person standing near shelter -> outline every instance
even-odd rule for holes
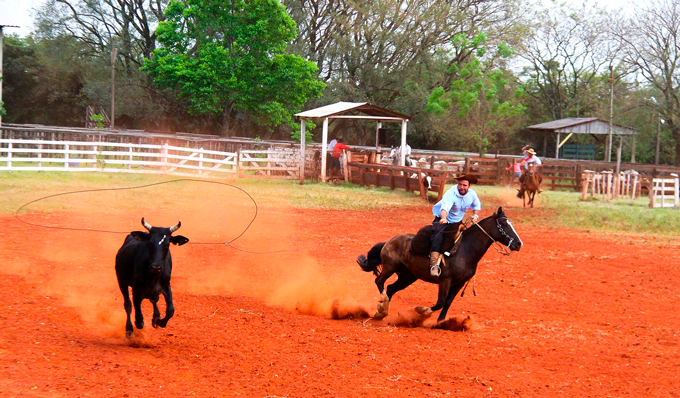
[[[337,169],[338,175],[341,171],[341,166],[340,159],[343,150],[347,150],[351,148],[343,144],[343,140],[341,138],[337,138],[337,142],[335,145],[331,154],[331,175]]]
[[[471,184],[476,184],[478,181],[476,177],[472,175],[462,175],[458,180],[458,184],[447,191],[443,196],[442,200],[435,204],[432,211],[434,216],[432,231],[430,261],[430,272],[432,276],[439,276],[441,272],[438,262],[441,255],[443,239],[443,230],[450,224],[452,224],[451,228],[455,231],[459,230],[463,218],[468,209],[472,209],[472,219],[475,223],[479,218],[479,211],[481,208],[481,203],[477,194],[474,190],[470,189]],[[453,237],[455,242],[456,236]]]
[[[506,168],[506,171],[510,171],[511,169],[513,170],[513,174],[509,181],[508,188],[512,188],[511,187],[516,177],[518,181],[522,174],[521,166],[524,164],[524,160],[520,162],[517,162],[513,160],[513,165],[510,166]]]

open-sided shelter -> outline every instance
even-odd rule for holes
[[[610,129],[609,122],[596,118],[566,118],[553,121],[530,126],[527,127],[528,130],[547,134],[556,135],[555,159],[559,158],[559,149],[575,134],[608,135],[605,141],[605,148],[609,148],[609,152],[611,152],[612,140],[612,136],[635,136],[638,132],[628,127],[612,124]],[[609,157],[605,156],[605,160],[610,161]],[[562,139],[563,134],[567,136]]]
[[[329,119],[358,119],[377,120],[376,133],[376,148],[378,144],[379,131],[382,126],[382,122],[401,122],[401,147],[406,148],[407,123],[412,117],[364,102],[357,103],[349,102],[340,102],[309,110],[296,114],[301,120],[301,167],[300,180],[302,184],[304,179],[305,135],[306,130],[305,123],[306,119],[311,118],[323,119],[323,126],[321,170],[321,177],[322,181],[326,182],[326,150],[328,143],[328,125]],[[400,165],[405,165],[405,151],[401,151]]]

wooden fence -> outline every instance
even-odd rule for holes
[[[240,177],[247,175],[274,178],[295,179],[299,178],[299,150],[292,149],[268,150],[238,150],[234,152],[225,152],[196,148],[178,147],[165,144],[159,145],[120,143],[63,141],[12,139],[0,139],[0,170],[11,171],[69,171],[74,172],[85,171],[131,173],[164,174],[199,177]],[[307,161],[312,162],[313,153],[309,153]]]

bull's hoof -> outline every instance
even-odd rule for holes
[[[160,319],[154,318],[152,320],[152,325],[154,328],[158,328],[159,327],[159,323]]]
[[[137,329],[143,329],[144,325],[144,322],[142,321],[140,322],[135,322],[135,325]]]
[[[433,312],[430,307],[418,306],[415,309],[415,311],[422,315],[430,316]]]
[[[160,319],[155,320],[154,324],[154,328],[155,327],[165,328],[167,324],[167,320],[165,320],[158,318]]]
[[[134,332],[131,330],[126,330],[126,332],[125,337],[129,339],[129,338],[133,338],[134,336]]]

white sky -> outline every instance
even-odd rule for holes
[[[26,37],[33,27],[33,25],[31,13],[32,9],[38,7],[43,4],[45,0],[0,0],[0,5],[5,11],[9,17],[16,21],[20,28],[12,28],[8,27],[4,29],[5,34],[17,34]],[[596,2],[600,7],[604,7],[609,9],[622,7],[628,4],[640,4],[647,3],[648,0],[565,0],[576,5],[580,5],[584,3],[588,5],[594,5]],[[552,0],[540,0],[546,4]]]

